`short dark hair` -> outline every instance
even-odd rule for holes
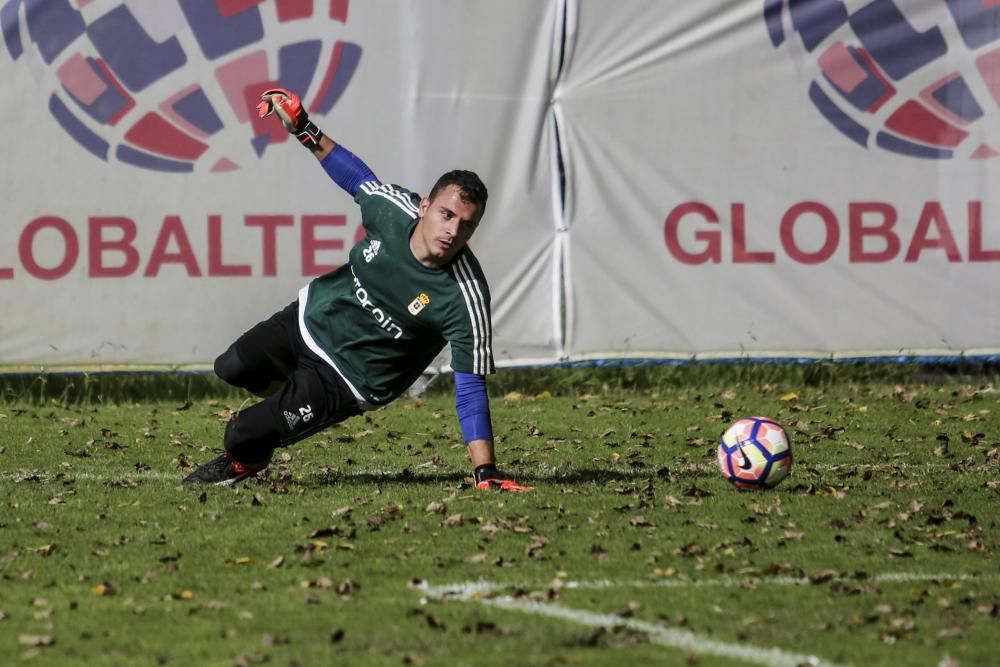
[[[484,213],[488,196],[488,192],[485,185],[476,173],[466,170],[452,170],[442,175],[434,185],[428,196],[428,200],[433,200],[439,191],[453,184],[459,188],[461,198],[465,201],[476,204],[481,218]]]

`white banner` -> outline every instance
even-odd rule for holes
[[[876,354],[995,352],[1000,348],[1000,197],[1000,111],[1000,10],[977,2],[820,1],[808,3],[717,0],[681,3],[580,1],[575,7],[574,44],[555,95],[569,195],[567,210],[570,243],[568,348],[572,359],[623,356],[871,355]]]
[[[319,127],[365,160],[381,179],[426,193],[439,175],[454,167],[477,170],[491,191],[486,216],[472,243],[494,291],[496,359],[554,360],[558,321],[551,301],[554,288],[549,102],[553,33],[561,28],[558,3],[529,0],[501,3],[446,0],[349,2],[345,0],[159,0],[155,2],[6,0],[0,4],[0,76],[11,105],[0,128],[5,155],[0,172],[6,195],[0,240],[0,366],[208,364],[244,330],[291,301],[309,278],[344,262],[361,222],[356,206],[272,118],[259,122],[252,111],[260,92],[278,82],[298,92]]]
[[[0,129],[5,204],[0,235],[0,367],[206,366],[243,330],[285,305],[310,278],[343,262],[359,231],[358,209],[273,119],[258,121],[252,110],[260,91],[279,83],[300,93],[316,124],[367,162],[381,179],[425,192],[449,168],[473,168],[491,188],[486,218],[471,243],[492,282],[495,356],[501,365],[611,358],[1000,354],[1000,199],[994,187],[1000,168],[1000,10],[978,0],[687,0],[518,0],[502,3],[485,0],[161,0],[5,0],[0,3],[0,75],[13,102]]]

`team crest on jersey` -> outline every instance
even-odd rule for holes
[[[408,311],[413,315],[419,314],[430,302],[429,296],[425,293],[421,293],[408,305]]]
[[[363,255],[366,263],[370,263],[378,253],[381,246],[381,241],[376,239],[372,239],[369,244],[368,247],[363,250]]]

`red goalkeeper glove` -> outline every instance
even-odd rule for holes
[[[474,478],[477,489],[484,490],[497,490],[515,492],[528,491],[532,490],[532,487],[523,486],[508,478],[506,474],[496,468],[495,464],[487,464],[476,467],[474,471]]]
[[[265,91],[261,96],[261,101],[257,107],[259,117],[264,118],[275,112],[285,128],[297,138],[304,146],[314,151],[318,150],[322,133],[316,125],[310,120],[297,95],[287,89],[276,88]]]

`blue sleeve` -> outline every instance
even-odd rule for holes
[[[374,173],[362,160],[338,144],[329,154],[321,160],[321,165],[333,181],[353,196],[357,194],[358,190],[363,183],[378,180]]]
[[[493,438],[488,397],[486,386],[486,376],[456,371],[454,375],[456,387],[456,407],[464,438],[466,443],[473,441]]]

